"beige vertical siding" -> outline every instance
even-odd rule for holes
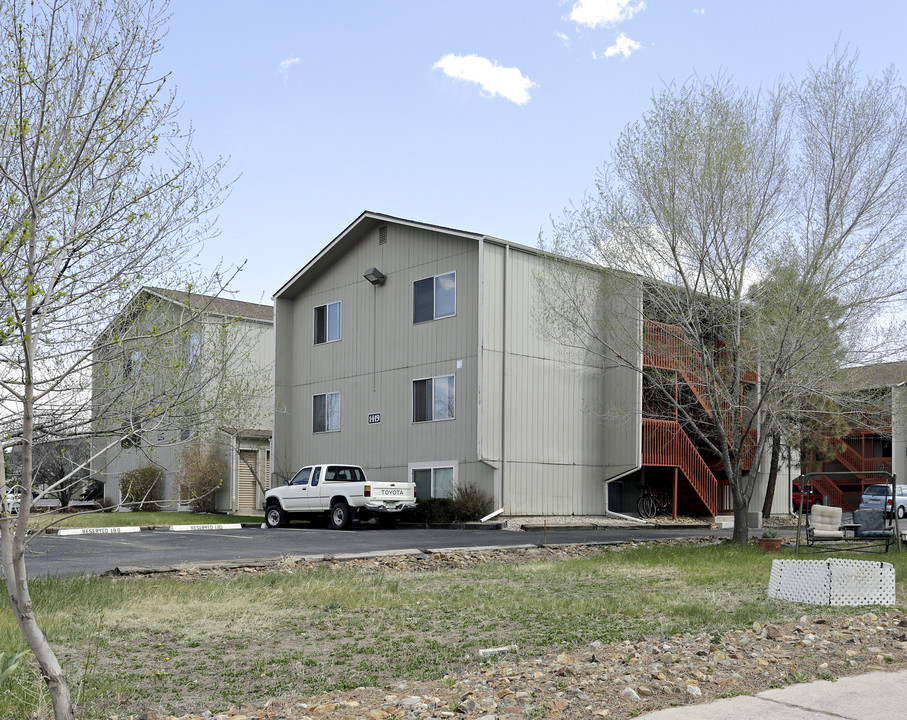
[[[532,251],[485,242],[483,254],[483,346],[481,449],[485,459],[503,469],[503,502],[506,512],[517,514],[596,514],[604,511],[604,482],[615,466],[630,468],[638,452],[638,419],[634,411],[639,403],[634,372],[603,371],[600,355],[568,349],[543,330],[537,277],[545,261]],[[616,402],[627,418],[623,424],[616,424],[609,414]],[[604,303],[594,295],[588,300],[604,318]],[[615,381],[623,384],[621,388],[612,387]]]
[[[235,394],[237,385],[253,385],[255,393],[242,391],[244,412],[240,416],[227,412],[194,419],[191,428],[177,417],[160,418],[146,425],[141,449],[122,448],[118,442],[92,461],[92,475],[107,484],[105,492],[113,500],[119,500],[118,482],[123,473],[151,463],[159,467],[165,474],[161,495],[168,509],[176,509],[179,500],[178,479],[181,464],[180,455],[185,443],[180,432],[184,429],[198,430],[201,424],[212,428],[244,426],[238,429],[267,429],[271,427],[274,411],[272,370],[274,362],[274,332],[271,323],[244,319],[225,319],[211,314],[198,324],[201,337],[201,361],[206,368],[226,369],[226,380],[223,386],[212,382],[207,389],[206,402],[211,405],[216,393]],[[216,494],[216,509],[228,512],[233,511],[238,478],[228,473],[223,486]],[[97,417],[97,408],[101,406],[105,391],[103,369],[99,366],[94,369],[93,384],[93,400],[96,411],[96,431],[103,432],[106,418]],[[215,445],[227,460],[232,440],[218,431],[204,440]],[[155,383],[154,366],[149,363],[143,367],[141,383]],[[109,443],[105,436],[93,441],[94,453]],[[173,305],[174,324],[178,323],[179,310]],[[160,325],[161,319],[155,315],[153,322]],[[140,316],[135,322],[141,327],[142,320]],[[182,343],[181,337],[172,341]]]
[[[359,463],[375,478],[405,478],[408,462],[454,459],[462,463],[475,462],[477,372],[478,254],[476,241],[391,223],[387,224],[387,244],[379,245],[377,228],[359,241],[337,262],[317,277],[293,303],[278,299],[277,408],[274,472],[286,476],[305,464],[330,460]],[[412,423],[412,380],[450,374],[456,377],[456,418],[450,421]],[[456,316],[414,325],[413,321],[413,281],[452,271],[457,272]],[[330,392],[341,392],[340,432],[313,433],[313,395]],[[337,301],[341,302],[341,340],[314,345],[314,307]],[[388,277],[383,286],[373,287],[362,275],[370,267],[377,267]],[[381,423],[368,424],[368,416],[380,412]]]
[[[386,245],[378,245],[378,226],[328,251],[330,259],[298,282],[295,299],[277,299],[276,409],[274,473],[284,479],[306,463],[340,460],[362,464],[374,479],[404,478],[411,463],[456,462],[458,483],[474,483],[493,493],[509,513],[559,514],[604,512],[604,478],[632,465],[638,455],[638,397],[631,372],[603,371],[599,355],[567,351],[540,330],[536,278],[542,262],[534,252],[488,239],[482,240],[388,221]],[[457,272],[457,316],[413,325],[413,281],[451,271]],[[449,374],[456,377],[456,419],[425,423],[412,423],[412,380]],[[313,433],[312,396],[330,392],[341,393],[341,429],[337,433]],[[315,306],[341,302],[341,341],[317,345],[313,342]],[[616,402],[629,419],[622,426],[606,422],[604,408]],[[388,275],[384,286],[374,288],[361,275],[372,266]],[[368,424],[370,413],[381,413],[381,423]]]

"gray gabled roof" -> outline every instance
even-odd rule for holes
[[[847,377],[855,389],[869,389],[891,387],[907,382],[907,361],[895,361],[847,368]]]
[[[233,318],[248,319],[273,323],[273,306],[236,300],[227,298],[204,295],[183,291],[146,286],[141,289],[148,293],[176,303],[193,311]]]
[[[493,240],[516,247],[523,247],[486,235],[402,218],[370,211],[365,211],[348,226],[274,294],[273,300],[284,298],[291,299],[296,296],[322,271],[330,267],[367,234],[380,226],[391,223],[457,236],[478,241],[484,239]],[[535,249],[525,248],[536,252]]]

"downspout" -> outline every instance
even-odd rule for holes
[[[612,517],[635,522],[641,524],[649,524],[649,521],[619,513],[610,510],[608,506],[608,485],[613,482],[639,471],[642,469],[641,456],[640,457],[638,465],[620,474],[605,481],[605,513],[606,517]]]
[[[501,395],[502,399],[501,430],[501,460],[500,483],[500,506],[505,508],[505,489],[507,453],[507,439],[508,389],[507,383],[508,379],[508,355],[509,351],[508,334],[508,274],[510,254],[510,244],[504,244],[504,259],[502,271],[502,297],[501,301],[502,313],[502,384]]]
[[[476,384],[477,389],[476,396],[476,455],[478,462],[485,463],[483,440],[483,424],[482,420],[483,410],[484,333],[484,324],[483,320],[484,304],[484,237],[480,237],[478,241],[478,258],[477,262],[478,272],[478,293],[477,329]]]
[[[612,517],[648,525],[649,521],[615,512],[609,509],[609,497],[608,487],[610,483],[642,470],[642,357],[643,323],[642,299],[640,295],[638,310],[637,332],[638,360],[639,365],[637,369],[636,382],[636,399],[639,404],[639,410],[638,414],[639,420],[638,432],[636,434],[636,466],[629,469],[605,481],[605,517]]]

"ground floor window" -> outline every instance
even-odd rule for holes
[[[448,498],[452,496],[454,484],[454,467],[430,467],[413,469],[412,474],[413,480],[416,484],[417,498],[435,497]]]

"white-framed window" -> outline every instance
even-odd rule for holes
[[[413,285],[413,324],[454,316],[456,312],[456,272],[450,272],[415,281]]]
[[[139,350],[133,350],[126,359],[124,363],[124,373],[126,377],[134,376],[138,376],[141,372],[143,361],[143,353]]]
[[[187,338],[186,343],[186,360],[189,365],[194,364],[198,359],[200,355],[200,345],[201,341],[200,334],[196,332],[192,332]]]
[[[341,336],[341,303],[338,301],[314,307],[314,344],[321,344],[340,340]]]
[[[444,375],[435,377],[413,380],[413,423],[446,420],[451,420],[455,418],[455,375]]]
[[[340,392],[330,392],[332,393],[317,394],[313,396],[313,432],[317,433],[330,432],[336,432],[340,430]]]
[[[458,466],[456,462],[430,462],[428,463],[413,463],[409,465],[410,478],[416,485],[416,492],[417,498],[425,498],[429,497],[444,498],[452,497],[457,481],[457,474]]]

